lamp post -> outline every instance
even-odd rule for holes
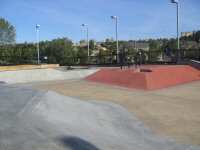
[[[87,36],[87,41],[88,55],[88,60],[90,55],[90,51],[89,38],[89,29],[87,24],[83,24],[80,26],[85,27],[86,27],[86,31],[87,33],[86,32]]]
[[[176,4],[177,10],[177,43],[178,55],[178,59],[180,59],[180,45],[179,32],[179,0],[171,0],[171,3]]]
[[[36,24],[36,31],[37,45],[37,55],[38,53],[37,63],[40,64],[40,55],[39,42],[39,31],[40,25],[38,24]]]
[[[116,38],[116,42],[117,56],[117,62],[119,62],[119,50],[118,37],[118,17],[116,16],[111,16],[111,20],[112,18],[115,22],[115,30]]]

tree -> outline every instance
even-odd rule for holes
[[[3,44],[11,44],[15,42],[16,33],[15,29],[16,28],[7,21],[3,18],[0,18],[0,42],[1,46]]]
[[[44,55],[48,56],[48,62],[51,63],[58,63],[62,65],[67,64],[65,63],[70,63],[71,60],[70,60],[75,54],[75,52],[73,50],[73,45],[72,41],[67,38],[59,38],[57,39],[56,39],[50,42],[46,48],[45,53],[44,51]]]
[[[200,41],[200,31],[197,31],[194,36],[195,36],[195,40],[198,44]]]
[[[172,38],[173,39],[170,39],[167,43],[167,47],[171,49],[172,50],[176,50],[177,48],[177,40]],[[164,48],[163,47],[163,49],[164,49]]]
[[[158,40],[149,40],[149,43],[150,51],[153,51],[160,50],[160,44]]]
[[[95,48],[95,41],[94,40],[90,40],[89,43],[91,51],[92,50],[96,49]]]
[[[110,54],[116,54],[116,41],[111,41],[107,39],[104,43],[101,44],[101,46],[106,48],[107,49],[107,53]]]

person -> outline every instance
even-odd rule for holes
[[[120,68],[123,69],[125,58],[125,53],[124,49],[122,49],[119,54],[119,56]]]
[[[137,52],[134,57],[134,60],[135,68],[137,68],[138,62]]]
[[[142,62],[141,63],[142,59],[142,52],[139,50],[138,50],[134,58],[135,66],[136,69],[139,65],[140,68],[140,66]]]
[[[139,61],[138,59],[139,68],[141,66],[142,62],[142,53],[140,49],[138,53]]]
[[[130,56],[127,56],[126,59],[126,63],[128,67],[129,69],[131,65],[131,60]]]
[[[168,46],[165,48],[165,52],[166,56],[171,57],[171,50]]]

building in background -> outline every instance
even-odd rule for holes
[[[194,32],[181,32],[181,37],[187,37],[192,36],[197,32],[192,31]]]
[[[149,47],[150,49],[149,44],[148,42],[132,41],[129,41],[128,44],[128,46],[133,48],[137,50],[138,50],[141,49],[139,50],[149,51]]]

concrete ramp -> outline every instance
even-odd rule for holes
[[[60,95],[56,93],[52,92],[39,91],[27,88],[6,86],[0,85],[0,149],[5,150],[80,150],[155,150],[200,150],[199,147],[188,145],[179,145],[172,141],[172,140],[161,137],[155,135],[148,129],[135,117],[120,106],[112,103],[87,102],[77,99]]]
[[[80,79],[92,74],[98,70],[96,69],[86,69],[72,70],[68,70],[61,68],[60,69],[58,68],[56,69],[50,68],[48,69],[38,69],[26,70],[8,71],[4,71],[0,72],[0,82],[4,82],[8,84],[21,83],[35,82],[44,81],[60,80],[75,79]]]
[[[86,76],[86,80],[90,81],[103,83],[120,86],[130,88],[140,89],[147,90],[153,90],[160,89],[172,86],[174,86],[194,81],[200,80],[200,71],[188,65],[157,66],[150,66],[146,65],[148,66],[142,66],[141,69],[124,69],[122,70],[117,68],[111,69],[102,69],[99,71],[87,77]]]

